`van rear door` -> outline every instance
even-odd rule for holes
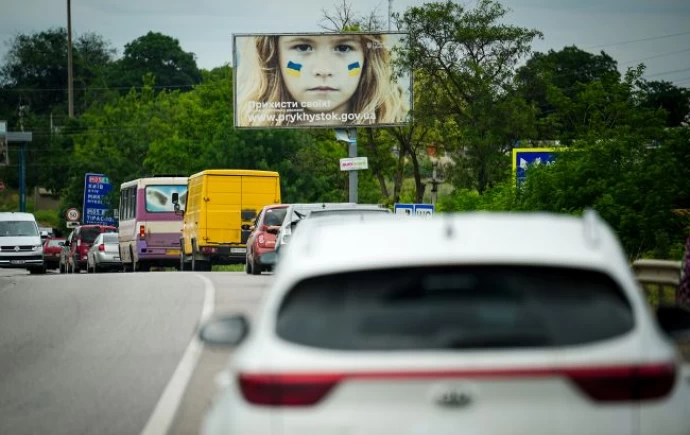
[[[241,214],[241,225],[247,224],[251,226],[261,209],[266,205],[280,203],[280,195],[279,178],[274,176],[267,176],[245,175],[242,178]],[[245,244],[251,231],[247,230],[242,230],[241,235],[241,243]]]
[[[225,175],[213,175],[207,175],[205,199],[206,209],[205,241],[209,242],[225,244],[241,242],[240,227],[240,216],[242,184],[241,176]]]

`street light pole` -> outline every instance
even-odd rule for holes
[[[71,0],[67,0],[67,27],[68,45],[67,49],[68,61],[68,114],[70,118],[74,116],[73,99],[73,73],[72,50],[71,16]]]

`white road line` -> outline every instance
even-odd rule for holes
[[[173,374],[141,434],[142,435],[162,435],[167,434],[173,421],[187,386],[201,355],[202,346],[195,335],[187,347],[182,358]],[[200,323],[208,319],[214,313],[215,289],[211,280],[204,276],[196,275],[204,282],[205,293]]]

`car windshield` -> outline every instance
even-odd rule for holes
[[[34,222],[28,221],[0,221],[0,236],[9,237],[35,236],[39,235],[37,227]]]
[[[529,347],[553,347],[589,343],[619,336],[633,328],[633,315],[631,306],[617,285],[607,276],[596,272],[558,268],[534,267],[475,266],[471,267],[420,267],[391,270],[386,269],[354,272],[315,277],[299,283],[286,297],[279,311],[277,322],[277,334],[287,341],[314,347],[344,350],[474,349]]]
[[[287,208],[278,208],[274,209],[270,209],[266,210],[266,215],[264,221],[264,225],[271,226],[280,226],[286,216]]]

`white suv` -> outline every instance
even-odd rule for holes
[[[282,257],[256,323],[250,329],[246,318],[231,315],[211,320],[200,329],[199,336],[207,344],[238,346],[224,375],[225,382],[204,423],[203,434],[271,435],[494,434],[654,435],[690,433],[690,371],[669,336],[687,331],[689,313],[679,308],[668,308],[658,322],[647,303],[612,230],[592,212],[581,218],[544,214],[503,214],[469,213],[460,215],[439,215],[431,219],[378,219],[312,225],[292,241],[290,250]]]

